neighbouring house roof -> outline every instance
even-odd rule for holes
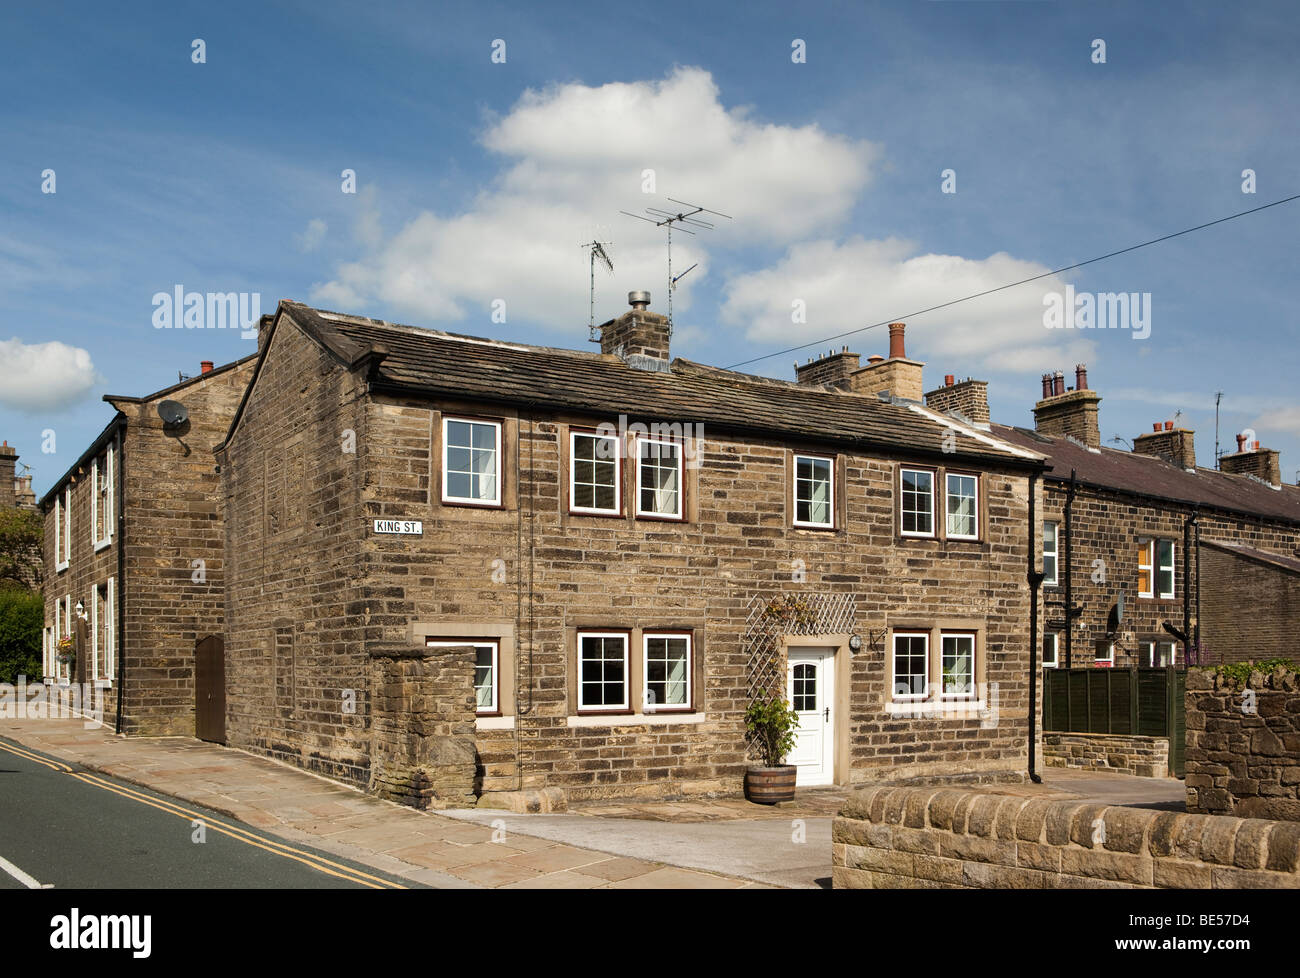
[[[1201,539],[1201,545],[1274,566],[1295,574],[1300,575],[1300,559],[1256,549],[1239,544]]]
[[[1190,471],[1162,458],[1109,448],[1090,449],[1074,439],[1044,435],[1027,429],[993,424],[992,431],[1006,441],[1042,452],[1048,458],[1049,470],[1044,474],[1047,480],[1069,482],[1073,470],[1081,486],[1108,490],[1151,499],[1300,524],[1300,493],[1289,491],[1289,487],[1272,487],[1251,477],[1198,467]]]
[[[39,501],[38,506],[43,510],[48,502],[65,486],[75,472],[102,451],[113,438],[117,430],[126,420],[126,416],[119,410],[91,444],[63,475],[58,478]],[[238,367],[255,358],[258,354],[251,354],[243,358],[215,368],[205,374],[200,374],[143,397],[134,397],[107,394],[101,399],[111,404],[116,402],[131,403],[147,403],[208,380],[218,375]]]
[[[1043,466],[1038,450],[1018,447],[915,404],[888,403],[873,395],[849,394],[723,370],[681,359],[673,360],[669,373],[634,369],[617,356],[476,338],[315,309],[297,302],[281,302],[275,324],[285,312],[343,365],[354,368],[371,355],[371,390],[458,398],[647,420],[701,424],[721,429],[845,445],[906,456],[976,459],[1008,467],[1038,470]],[[945,435],[950,429],[955,435],[955,451],[944,452]],[[233,437],[244,411],[241,403],[225,443]],[[370,352],[382,348],[382,360]],[[256,372],[244,401],[256,383]]]

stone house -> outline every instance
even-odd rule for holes
[[[1208,664],[1293,653],[1292,637],[1300,630],[1300,602],[1297,597],[1300,545],[1300,490],[1280,483],[1278,453],[1238,439],[1238,451],[1221,457],[1218,470],[1196,465],[1193,432],[1165,421],[1133,439],[1132,451],[1117,450],[1101,443],[1098,410],[1101,396],[1089,387],[1086,368],[1077,366],[1074,386],[1066,388],[1061,370],[1043,377],[1042,397],[1034,407],[1034,430],[994,424],[991,431],[1003,440],[1046,455],[1049,467],[1043,478],[1042,659],[1045,665],[1118,667],[1181,664],[1191,658]],[[987,417],[986,384],[966,381],[926,393],[927,404]]]
[[[217,368],[205,360],[198,375],[144,397],[104,395],[117,412],[103,431],[39,501],[44,517],[45,604],[44,663],[46,682],[100,689],[104,721],[120,732],[150,735],[193,735],[195,731],[194,649],[197,639],[223,630],[223,533],[218,478],[211,452],[228,426],[251,373],[253,356]],[[58,662],[58,642],[66,636],[73,638],[78,651],[71,667]],[[165,403],[182,405],[188,416],[165,423],[158,409]]]
[[[32,475],[26,472],[19,474],[17,470],[19,455],[16,448],[9,445],[6,438],[0,445],[0,510],[15,509],[36,512],[37,508],[32,485]],[[40,553],[29,552],[6,555],[0,561],[0,587],[17,585],[31,590],[40,590],[44,577]]]
[[[635,292],[630,311],[602,326],[599,354],[472,338],[324,311],[286,300],[263,326],[253,377],[218,454],[226,516],[226,742],[302,765],[417,805],[540,804],[608,796],[662,797],[739,790],[746,765],[743,710],[764,689],[789,697],[801,717],[794,762],[802,785],[936,777],[997,778],[1028,768],[1030,571],[1038,557],[1030,500],[1043,455],[920,404],[923,365],[904,356],[904,325],[891,326],[890,356],[860,360],[846,350],[797,366],[796,383],[768,380],[669,357],[670,323]]]

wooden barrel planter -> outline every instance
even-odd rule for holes
[[[796,768],[793,764],[776,767],[758,767],[750,768],[745,772],[744,789],[746,798],[752,802],[760,804],[772,804],[794,800],[796,783]]]

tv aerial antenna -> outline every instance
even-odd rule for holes
[[[694,235],[700,230],[714,230],[717,224],[699,218],[695,216],[703,213],[730,220],[732,216],[700,206],[671,198],[665,198],[671,202],[680,206],[683,210],[674,212],[655,207],[645,208],[647,216],[624,211],[620,211],[627,216],[645,221],[666,229],[667,235],[668,289],[668,319],[670,336],[673,322],[672,299],[676,283],[697,265],[692,266],[674,278],[672,271],[671,249],[673,229],[676,224],[678,231]]]
[[[603,242],[597,239],[592,240],[579,246],[590,250],[590,281],[589,304],[589,341],[598,343],[594,321],[594,295],[595,269],[598,259],[609,275],[613,273],[614,266],[612,260],[605,246],[612,246],[612,241]]]

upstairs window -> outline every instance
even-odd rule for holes
[[[113,469],[114,453],[111,445],[104,455],[94,461],[91,473],[91,534],[93,547],[97,550],[109,545],[113,534],[114,514],[114,473]]]
[[[1045,522],[1043,540],[1043,562],[1044,584],[1052,586],[1058,585],[1058,538],[1059,524],[1055,522]]]
[[[571,432],[570,439],[571,459],[570,512],[617,515],[622,511],[621,498],[622,494],[621,453],[618,438],[582,432]]]
[[[1055,633],[1046,633],[1043,638],[1042,659],[1043,668],[1057,668],[1059,664],[1059,635]]]
[[[638,450],[637,506],[636,516],[679,520],[683,518],[682,497],[683,471],[683,457],[681,445],[675,442],[650,438],[642,438],[637,440]]]
[[[949,473],[946,476],[946,490],[947,536],[951,539],[978,539],[978,481],[977,476]]]
[[[1175,594],[1175,561],[1174,554],[1175,546],[1173,542],[1168,540],[1156,540],[1155,544],[1156,556],[1156,584],[1159,597],[1164,598],[1173,598]]]
[[[443,481],[442,498],[444,502],[486,506],[501,506],[501,486],[500,469],[502,425],[498,422],[443,418]]]
[[[1176,597],[1175,570],[1175,543],[1169,540],[1143,540],[1138,543],[1138,584],[1140,597],[1170,599]]]
[[[901,472],[902,504],[902,534],[912,536],[934,536],[934,475],[932,471],[903,468]]]
[[[834,466],[831,458],[795,454],[794,459],[794,526],[832,529],[834,525]]]

